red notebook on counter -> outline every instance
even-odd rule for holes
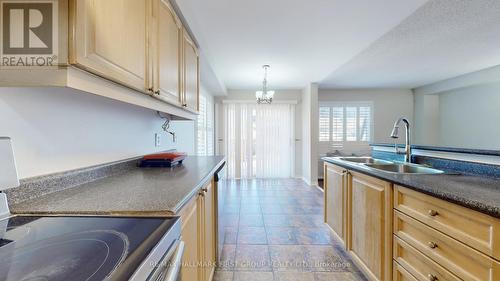
[[[157,153],[146,155],[139,161],[139,167],[172,167],[181,164],[183,160],[187,157],[187,154],[183,152],[160,152],[162,153]]]

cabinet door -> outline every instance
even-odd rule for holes
[[[349,177],[348,194],[348,239],[347,246],[355,261],[371,280],[390,280],[392,273],[392,189],[391,184],[362,174],[351,172]]]
[[[340,167],[325,163],[325,180],[324,184],[325,188],[325,221],[327,224],[344,243],[346,236],[345,226],[346,218],[346,189],[347,185],[346,178],[347,171]]]
[[[72,0],[71,5],[71,13],[70,62],[83,69],[140,91],[146,91],[147,75],[147,50],[146,45],[147,35],[147,12],[151,1],[123,0],[108,0],[104,1],[94,0]]]
[[[155,0],[155,7],[153,11],[155,15],[154,19],[155,29],[153,42],[154,42],[151,53],[154,53],[153,68],[154,94],[166,101],[176,105],[181,105],[180,97],[181,91],[180,87],[181,81],[181,47],[182,25],[180,20],[176,14],[173,8],[167,0]]]
[[[201,280],[202,273],[200,269],[200,265],[202,261],[202,242],[201,244],[203,219],[201,216],[202,198],[201,196],[197,196],[190,201],[182,210],[180,214],[182,223],[182,239],[185,243],[185,249],[182,262],[181,274],[182,280],[192,280],[194,281]]]
[[[183,87],[184,95],[183,106],[193,111],[198,112],[199,85],[199,61],[198,50],[196,46],[192,40],[186,32],[183,32],[183,37],[184,45],[183,49],[184,55],[184,89]]]
[[[215,267],[215,227],[215,205],[214,207],[215,199],[215,194],[213,186],[211,182],[204,188],[205,195],[204,198],[204,242],[205,280],[208,281],[212,279]]]

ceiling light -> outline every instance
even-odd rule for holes
[[[260,104],[264,104],[262,103],[268,104],[272,103],[275,91],[269,90],[267,88],[267,72],[270,67],[269,65],[263,65],[264,71],[264,77],[262,91],[256,91],[255,96],[256,94],[257,103]]]

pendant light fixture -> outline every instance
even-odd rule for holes
[[[268,65],[263,65],[264,71],[264,77],[262,91],[256,91],[256,99],[258,104],[268,104],[272,103],[275,91],[269,90],[268,91],[267,84],[267,75],[268,69],[271,67]]]

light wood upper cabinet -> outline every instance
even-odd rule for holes
[[[335,233],[345,244],[346,232],[346,212],[347,208],[346,204],[347,194],[347,170],[340,167],[325,163],[325,173],[324,171],[325,178],[324,182],[325,190],[325,222]]]
[[[150,1],[125,0],[108,0],[104,1],[94,0],[71,0],[70,5],[70,63],[96,74],[142,92],[145,92],[148,86],[148,74],[147,67],[148,53],[147,47],[148,21],[147,12],[150,8]]]
[[[360,173],[350,172],[348,190],[348,216],[347,231],[348,235],[347,248],[356,262],[365,273],[370,280],[392,280],[392,186],[390,183],[373,178]]]
[[[153,55],[152,65],[153,73],[153,89],[154,95],[173,104],[177,105],[181,104],[181,68],[182,24],[170,3],[166,0],[154,0],[153,7],[153,18],[152,25],[153,34],[151,37],[151,52]]]
[[[198,111],[199,87],[199,56],[198,49],[194,42],[186,31],[184,29],[183,36],[183,86],[183,99],[182,103],[184,107],[196,112]]]

